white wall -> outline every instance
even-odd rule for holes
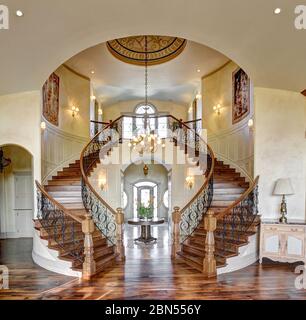
[[[31,92],[27,92],[3,96],[0,96],[0,145],[13,144],[21,146],[32,154],[33,158],[33,176],[34,180],[41,181],[41,134],[40,130],[41,112],[41,94],[38,90]],[[36,194],[34,192],[34,198],[36,198]],[[36,212],[36,206],[34,206],[35,210]]]
[[[255,88],[255,96],[254,100],[255,106],[255,175],[260,175],[259,186],[259,211],[263,218],[277,218],[279,215],[279,210],[281,197],[272,195],[273,190],[275,183],[278,178],[291,178],[295,194],[287,197],[288,215],[289,219],[305,219],[306,161],[306,142],[305,138],[306,120],[306,99],[299,93],[280,90],[261,88]]]
[[[214,151],[218,159],[224,161],[237,169],[246,177],[253,176],[253,134],[248,125],[248,121],[253,115],[253,90],[251,84],[251,99],[250,114],[238,123],[232,125],[232,73],[239,67],[231,61],[222,68],[202,79],[203,115],[203,128],[207,130],[208,138],[208,142]],[[220,116],[212,108],[218,104],[222,107]]]
[[[130,113],[134,112],[135,107],[144,100],[130,100],[128,101],[121,101],[116,104],[108,106],[102,106],[103,112],[103,121],[115,120],[117,118],[123,113]],[[179,119],[187,120],[188,116],[187,115],[188,110],[188,106],[178,104],[168,101],[150,100],[149,102],[153,104],[157,108],[158,112],[165,112],[170,114]]]

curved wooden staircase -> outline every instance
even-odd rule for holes
[[[37,184],[37,187],[43,195],[53,203],[64,213],[65,219],[64,225],[61,223],[63,219],[59,219],[58,215],[49,218],[48,225],[44,226],[41,220],[35,220],[35,229],[39,231],[41,239],[48,241],[48,248],[57,251],[59,259],[71,262],[72,270],[78,271],[82,272],[83,268],[84,254],[84,234],[82,230],[82,223],[85,219],[87,212],[82,201],[81,186],[81,178],[80,159],[57,173],[57,175],[52,177],[44,187]],[[114,245],[110,245],[97,228],[92,234],[93,248],[93,256],[96,266],[96,272],[102,271],[107,267],[114,263],[118,255],[115,250]],[[71,253],[77,240],[77,246],[79,251],[77,255]],[[91,173],[99,163],[96,160],[91,169]]]
[[[214,185],[213,183],[214,192],[213,199],[210,208],[216,216],[221,215],[229,208],[240,202],[239,200],[249,193],[253,188],[253,184],[250,188],[250,183],[234,169],[220,161],[216,160],[214,170]],[[218,219],[216,229],[214,233],[215,249],[214,253],[216,261],[217,268],[221,268],[227,266],[227,259],[238,256],[239,254],[239,248],[249,244],[249,238],[258,232],[258,226],[261,220],[257,215],[249,226],[247,230],[238,231],[242,229],[238,224],[243,224],[243,221],[235,221],[235,229],[233,230],[232,225],[233,221],[231,219],[227,220]],[[205,256],[205,244],[207,232],[204,228],[203,219],[200,224],[187,240],[182,244],[181,249],[177,253],[185,262],[201,272],[203,271],[203,260]]]
[[[122,142],[122,123],[124,115],[104,127],[83,149],[80,160],[75,161],[60,171],[43,187],[36,183],[39,196],[39,216],[34,225],[43,240],[48,240],[48,248],[58,251],[58,258],[70,262],[73,270],[82,271],[89,276],[101,271],[119,258],[124,260],[124,252],[122,238],[123,213],[120,208],[115,212],[101,197],[90,183],[89,178],[91,174],[104,157],[110,154],[112,147]],[[212,150],[197,134],[181,121],[168,115],[168,127],[173,131],[177,128],[183,130],[183,138],[172,137],[173,143],[185,151],[185,155],[193,159],[206,177],[205,182],[198,192],[187,204],[182,210],[176,209],[174,223],[174,251],[173,258],[177,255],[187,263],[199,271],[203,271],[203,260],[208,254],[208,239],[211,239],[211,231],[207,231],[204,227],[204,223],[208,210],[213,211],[217,221],[213,236],[215,240],[213,251],[209,249],[209,255],[215,258],[217,267],[224,267],[227,263],[227,259],[238,255],[240,247],[248,244],[248,238],[255,233],[259,220],[257,213],[252,213],[254,206],[254,195],[258,179],[249,183],[234,169],[220,161],[216,160]],[[114,130],[118,133],[117,138],[113,137]],[[190,137],[195,141],[190,144]],[[205,158],[205,165],[201,162]]]

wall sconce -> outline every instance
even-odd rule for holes
[[[188,110],[188,112],[190,115],[193,111],[193,108],[191,106]]]
[[[90,97],[91,101],[95,101],[96,100],[96,96],[92,95]]]
[[[217,113],[218,117],[221,113],[221,108],[222,108],[220,104],[218,104],[218,105],[213,107],[213,110]]]
[[[202,96],[200,93],[196,95],[196,99],[199,100],[203,97]]]
[[[103,111],[100,107],[98,110],[98,115],[103,115]]]
[[[71,110],[72,108],[72,117],[76,117],[74,116],[78,115],[79,111],[80,111],[78,107],[72,106]]]
[[[100,178],[100,187],[102,191],[105,191],[107,187],[106,178],[102,178],[101,180]]]
[[[251,117],[248,121],[248,126],[251,130],[252,129],[254,125],[254,121]]]
[[[186,182],[187,186],[190,190],[194,187],[194,178],[191,176],[187,176],[186,178]]]
[[[42,130],[45,130],[46,128],[46,122],[42,121],[40,126]]]

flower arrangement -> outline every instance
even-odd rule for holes
[[[138,209],[138,215],[140,219],[152,219],[153,217],[153,212],[154,208],[152,204],[153,203],[149,203],[146,207],[142,202]]]

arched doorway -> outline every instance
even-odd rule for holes
[[[137,218],[140,206],[145,206],[152,205],[153,209],[153,216],[157,218],[162,218],[168,221],[169,217],[169,203],[167,195],[169,192],[169,172],[162,164],[147,164],[148,170],[147,176],[144,173],[143,167],[144,169],[145,163],[139,164],[131,164],[124,170],[122,178],[123,190],[126,197],[125,209],[124,210],[126,219]]]
[[[0,239],[17,238],[31,238],[33,235],[33,227],[32,220],[34,216],[34,194],[33,181],[32,156],[28,151],[21,147],[16,145],[7,145],[0,147],[5,158],[10,160],[10,164],[4,167],[0,175]]]

